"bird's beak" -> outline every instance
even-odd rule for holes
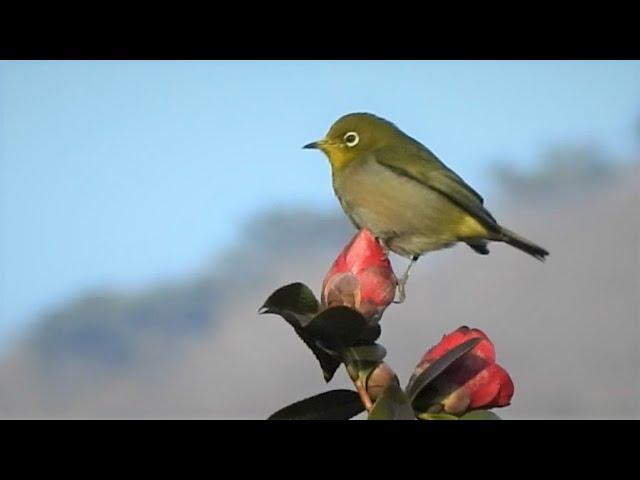
[[[304,149],[321,149],[323,145],[324,142],[322,140],[313,142],[307,144],[302,147]]]

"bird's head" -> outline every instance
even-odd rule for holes
[[[341,117],[333,124],[323,139],[307,144],[303,148],[319,149],[326,154],[334,170],[339,170],[359,158],[364,158],[364,154],[384,146],[391,145],[408,140],[407,136],[389,121],[368,113],[352,113]]]

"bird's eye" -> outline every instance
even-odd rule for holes
[[[348,147],[353,147],[357,145],[359,141],[359,135],[355,132],[349,132],[345,134],[343,138],[345,143]]]

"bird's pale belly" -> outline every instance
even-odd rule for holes
[[[355,169],[340,177],[339,181],[334,181],[334,189],[345,212],[359,228],[366,228],[383,240],[390,249],[396,253],[408,257],[418,256],[426,252],[451,246],[465,236],[465,228],[475,230],[479,224],[462,210],[439,193],[411,179],[398,175],[375,162],[370,162]]]

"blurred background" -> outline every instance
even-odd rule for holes
[[[505,245],[492,244],[490,256],[479,256],[464,245],[427,255],[414,268],[404,305],[392,305],[384,315],[381,342],[389,352],[387,359],[404,384],[424,351],[461,324],[483,329],[497,345],[497,361],[510,372],[517,386],[512,405],[498,412],[505,418],[640,418],[640,62],[521,62],[185,61],[15,62],[0,62],[0,418],[263,418],[288,403],[325,390],[350,386],[342,369],[327,388],[314,358],[281,318],[256,314],[266,297],[281,285],[301,280],[317,292],[332,261],[355,232],[342,213],[331,187],[328,161],[320,152],[301,150],[302,145],[323,136],[333,121],[347,112],[368,111],[387,118],[425,144],[485,197],[485,204],[501,223],[551,250],[551,257],[543,264]],[[392,256],[395,270],[402,273],[407,260]]]

